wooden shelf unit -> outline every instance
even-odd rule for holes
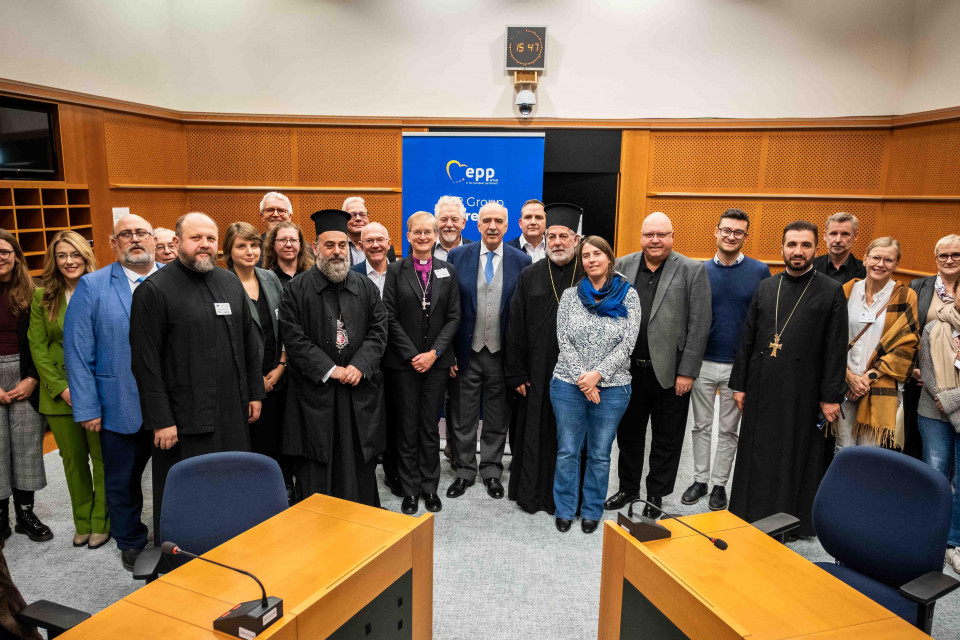
[[[23,249],[31,275],[37,276],[41,273],[46,249],[56,232],[71,228],[92,243],[93,233],[88,185],[76,185],[60,183],[34,183],[12,182],[7,184],[0,183],[0,227],[14,234]]]

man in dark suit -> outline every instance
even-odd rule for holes
[[[661,506],[663,497],[673,492],[684,436],[692,385],[699,374],[711,323],[711,290],[708,275],[702,263],[673,252],[673,228],[670,220],[664,213],[654,212],[645,219],[641,228],[641,250],[618,260],[616,267],[636,288],[641,301],[641,327],[631,358],[633,390],[629,404],[618,429],[619,461],[619,490],[605,502],[605,509],[617,511],[639,495],[648,418],[653,423],[649,472],[646,480],[648,501]],[[655,518],[660,513],[646,506],[643,515]]]
[[[389,262],[388,255],[389,248],[392,248],[388,231],[381,223],[372,222],[364,226],[361,235],[361,246],[364,253],[365,259],[352,265],[350,270],[368,277],[376,284],[382,299],[387,267]]]
[[[546,222],[544,205],[540,200],[530,199],[523,204],[520,215],[519,224],[522,232],[520,236],[511,240],[506,244],[527,253],[534,263],[545,257],[546,248],[545,237]]]
[[[532,262],[528,255],[502,243],[507,226],[507,209],[497,203],[488,203],[478,212],[478,226],[482,241],[455,249],[450,253],[449,260],[457,272],[461,306],[461,321],[455,342],[456,362],[450,373],[461,377],[459,423],[456,427],[457,478],[447,491],[447,497],[458,498],[474,483],[478,469],[476,451],[480,404],[482,396],[484,417],[479,470],[490,496],[499,499],[505,494],[501,482],[503,467],[501,462],[507,431],[506,399],[501,345],[505,343],[510,302],[521,271]]]
[[[363,199],[357,195],[345,199],[342,210],[348,213],[350,217],[348,225],[349,257],[351,266],[363,262],[366,257],[362,245],[362,232],[365,226],[370,223],[370,216]],[[394,248],[391,244],[386,252],[387,262],[393,262],[397,259]]]
[[[398,408],[397,448],[403,497],[402,512],[409,514],[417,513],[419,497],[423,497],[426,509],[435,512],[443,508],[437,492],[440,474],[438,422],[451,367],[455,362],[452,345],[461,318],[459,289],[453,266],[431,255],[436,235],[435,217],[427,212],[416,212],[407,221],[411,255],[389,266],[383,298],[388,315],[389,337],[383,365],[389,387],[388,394],[404,399]]]

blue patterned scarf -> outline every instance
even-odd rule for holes
[[[623,318],[627,316],[627,310],[624,300],[630,285],[625,279],[615,273],[598,292],[587,277],[583,278],[577,286],[577,290],[580,301],[588,311],[599,316],[615,318]]]

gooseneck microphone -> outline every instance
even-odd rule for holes
[[[247,576],[255,581],[261,589],[261,600],[245,602],[235,606],[215,620],[213,624],[215,630],[239,637],[246,638],[254,637],[283,616],[282,600],[275,597],[268,597],[262,583],[252,573],[205,558],[183,550],[175,542],[167,541],[162,543],[161,550],[163,554],[174,556],[182,556],[203,561]]]
[[[650,507],[658,511],[663,515],[676,521],[711,541],[714,546],[722,551],[728,549],[728,544],[721,539],[708,536],[702,532],[673,515],[666,512],[660,507],[645,500],[640,498],[632,500],[629,504],[628,516],[633,518],[633,505],[639,501]]]

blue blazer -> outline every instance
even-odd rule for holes
[[[73,417],[78,422],[102,417],[102,428],[118,433],[129,434],[137,432],[141,427],[142,421],[137,384],[132,373],[129,334],[132,295],[128,281],[118,261],[81,278],[68,305],[64,322],[64,352],[67,377],[73,405]]]
[[[350,267],[350,270],[364,276],[368,275],[366,269],[367,264],[366,260],[362,261],[362,262],[355,264]]]
[[[473,243],[455,248],[449,253],[447,261],[453,265],[458,279],[461,304],[461,322],[454,341],[454,347],[457,357],[457,366],[462,371],[467,369],[471,352],[477,312],[477,282],[482,241]],[[502,296],[499,311],[501,344],[505,346],[510,301],[522,270],[532,263],[532,259],[522,251],[504,244],[501,268],[503,272]]]
[[[520,244],[520,242],[522,235],[511,240],[506,243],[507,245],[515,248],[518,250],[522,251]]]

